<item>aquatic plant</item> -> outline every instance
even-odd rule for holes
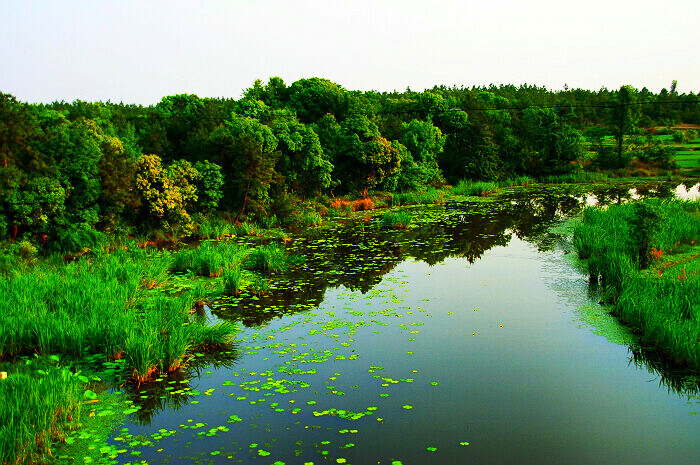
[[[66,431],[79,424],[81,413],[80,402],[83,395],[83,383],[78,376],[63,368],[51,367],[27,373],[11,372],[7,378],[0,381],[0,457],[0,463],[7,464],[30,463],[45,463],[52,454],[53,446],[62,438]]]
[[[409,212],[405,211],[387,211],[382,217],[381,222],[382,226],[388,228],[392,228],[407,229],[413,220],[413,216]]]
[[[608,298],[613,304],[613,312],[625,322],[640,330],[643,341],[660,349],[676,362],[700,368],[700,346],[697,342],[700,335],[700,280],[700,262],[697,258],[697,243],[700,239],[700,227],[699,202],[689,202],[648,200],[643,202],[611,206],[608,210],[589,208],[584,211],[583,220],[574,230],[574,245],[580,257],[586,259],[591,280],[600,280],[605,285]],[[674,251],[691,250],[684,255],[674,255]],[[641,271],[651,264],[655,270]]]
[[[252,281],[249,286],[250,291],[255,295],[260,296],[267,294],[270,289],[270,281],[264,277],[256,275]]]
[[[284,248],[283,248],[276,244],[270,244],[266,245],[260,246],[251,251],[246,262],[246,267],[252,270],[257,270],[268,274],[282,269],[287,266],[287,259]]]
[[[211,277],[216,277],[221,275],[226,267],[239,265],[245,257],[246,251],[233,242],[204,242],[199,247],[193,248],[186,248],[176,253],[173,258],[172,267],[173,271],[184,272],[189,271],[197,275]]]
[[[305,212],[301,217],[301,223],[305,226],[312,226],[321,225],[322,221],[321,215],[317,212]]]
[[[424,191],[416,191],[412,192],[396,193],[391,197],[391,206],[414,204],[432,204],[441,203],[444,199],[444,191],[435,188],[431,188]]]
[[[255,236],[259,234],[256,227],[254,224],[246,222],[234,225],[234,231],[236,235],[243,236]]]
[[[484,196],[498,191],[498,184],[490,181],[473,181],[464,179],[458,182],[457,186],[453,186],[451,192],[456,195],[475,196]]]
[[[596,172],[581,171],[579,172],[553,175],[549,175],[541,178],[541,181],[547,183],[581,183],[605,181],[609,179],[609,175],[604,173]]]
[[[204,239],[219,239],[231,235],[234,229],[232,224],[225,220],[213,217],[204,217],[198,223],[198,230],[197,237]]]
[[[238,296],[245,286],[242,271],[238,266],[233,266],[227,268],[224,272],[222,278],[222,292],[227,295]]]

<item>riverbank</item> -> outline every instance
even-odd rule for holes
[[[647,200],[639,203],[611,206],[606,210],[591,208],[584,211],[583,222],[574,230],[574,244],[581,258],[587,261],[590,278],[593,283],[600,282],[605,288],[606,299],[612,304],[613,312],[625,323],[631,326],[638,332],[643,343],[655,347],[676,363],[689,366],[700,372],[700,201],[687,202]]]

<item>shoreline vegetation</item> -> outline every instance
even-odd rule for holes
[[[611,206],[606,211],[593,207],[585,209],[582,222],[575,228],[573,242],[580,258],[587,263],[590,280],[593,285],[600,284],[603,288],[604,301],[611,305],[612,313],[638,333],[643,344],[656,348],[675,363],[700,371],[700,201],[669,201],[646,200],[639,202]]]
[[[188,368],[210,353],[235,353],[234,324],[210,320],[207,302],[220,296],[266,295],[279,273],[304,259],[286,254],[288,232],[367,214],[377,216],[383,229],[410,229],[419,218],[402,206],[446,203],[454,198],[492,196],[505,189],[547,183],[607,182],[627,178],[692,179],[700,173],[700,105],[696,95],[657,94],[624,86],[618,90],[554,92],[531,86],[452,88],[439,87],[423,92],[351,92],[324,78],[302,79],[288,86],[278,77],[264,84],[258,80],[239,100],[202,98],[192,94],[169,95],[153,106],[88,102],[26,104],[0,92],[0,370],[9,374],[0,384],[0,464],[48,462],[56,445],[86,420],[83,410],[98,398],[93,384],[102,377],[136,386],[159,376]],[[642,259],[625,248],[610,248],[619,263],[593,241],[589,261],[607,283],[627,283],[610,292],[617,304],[635,308],[631,288],[650,295],[650,302],[677,284],[636,279],[629,270]],[[682,285],[696,282],[697,260],[664,262],[682,251],[669,243],[653,242],[661,233],[634,216],[631,225],[646,228],[650,245],[663,251],[664,276],[678,275]],[[673,358],[700,367],[700,358],[678,340],[696,329],[691,326],[653,343],[678,348]],[[683,319],[697,318],[697,308],[687,309],[678,297]],[[650,204],[648,211],[665,219],[665,207]],[[657,332],[658,323],[631,322]],[[696,214],[676,205],[673,215]],[[595,214],[588,212],[582,226],[588,228]]]

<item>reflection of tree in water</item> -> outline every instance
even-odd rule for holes
[[[495,200],[459,201],[440,206],[405,207],[414,214],[415,224],[407,231],[385,230],[376,219],[370,222],[365,218],[350,220],[338,227],[327,229],[322,235],[318,231],[311,237],[298,237],[288,249],[290,253],[303,255],[307,258],[301,265],[284,273],[270,295],[261,297],[245,296],[220,302],[222,306],[215,310],[218,317],[240,321],[247,326],[264,324],[274,318],[315,308],[323,302],[326,290],[342,286],[365,293],[382,281],[383,277],[404,260],[414,258],[432,266],[451,257],[461,257],[472,263],[481,258],[485,252],[494,247],[507,245],[513,234],[546,250],[565,239],[549,232],[551,226],[567,218],[581,214],[588,194],[595,194],[600,206],[634,200],[635,194],[644,197],[666,197],[671,195],[669,186],[656,184],[644,185],[631,193],[630,185],[600,186],[539,186],[535,189],[520,189],[504,192]],[[633,351],[635,363],[645,363],[651,372],[659,374],[664,384],[679,392],[689,392],[685,378],[678,378],[673,371],[646,356],[647,351]]]
[[[122,386],[128,399],[133,402],[134,407],[141,407],[132,416],[133,422],[145,425],[150,424],[154,415],[165,409],[178,410],[188,403],[192,397],[186,392],[190,392],[190,380],[200,377],[202,368],[219,367],[233,368],[237,357],[236,351],[232,349],[216,353],[207,353],[197,357],[184,369],[174,371],[160,377],[160,381],[151,381],[142,383],[128,382]],[[179,393],[173,394],[174,390]]]

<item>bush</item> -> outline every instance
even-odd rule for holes
[[[675,131],[671,134],[674,142],[678,144],[682,144],[687,142],[688,140],[685,133],[683,131],[677,130],[679,131]]]

